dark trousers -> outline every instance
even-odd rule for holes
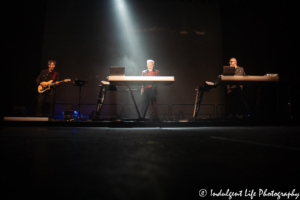
[[[242,92],[237,88],[233,88],[231,93],[230,91],[230,93],[226,95],[226,112],[227,116],[230,115],[234,116],[237,115],[241,115],[242,113],[243,102],[241,96],[240,92]]]
[[[43,116],[42,114],[42,110],[43,104],[45,100],[47,95],[49,96],[49,106],[50,104],[49,111],[49,117],[50,119],[54,119],[54,108],[55,100],[56,90],[51,88],[51,89],[39,94],[38,103],[37,112],[37,116],[39,117]]]
[[[152,111],[152,115],[155,117],[157,117],[158,114],[156,100],[157,90],[152,88],[145,88],[144,92],[142,96],[142,97],[141,113],[142,117],[145,117],[144,114],[147,108],[150,100],[153,109]]]

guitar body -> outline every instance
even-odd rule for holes
[[[38,87],[38,92],[41,93],[42,93],[50,89],[50,86],[53,81],[54,80],[51,80],[47,82],[41,82],[44,83],[48,86],[46,87],[45,88],[40,85]]]
[[[70,82],[72,80],[70,79],[63,79],[65,80],[55,82],[54,84],[53,81],[54,80],[47,81],[49,82],[41,82],[44,83],[48,86],[44,87],[43,88],[40,84],[38,87],[38,92],[41,93],[42,93],[50,89],[50,86],[55,85],[58,83],[66,82]]]

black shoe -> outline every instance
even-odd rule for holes
[[[48,121],[54,121],[54,119],[53,118],[49,118]]]

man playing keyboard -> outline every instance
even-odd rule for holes
[[[241,114],[241,104],[242,104],[241,100],[241,96],[240,91],[242,90],[243,86],[241,85],[227,85],[227,109],[227,114],[228,118],[239,118]],[[229,63],[231,67],[235,67],[235,75],[239,75],[241,76],[246,75],[246,74],[243,67],[241,67],[237,66],[237,62],[236,58],[231,58],[229,62]]]
[[[155,85],[142,85],[141,92],[142,98],[141,113],[141,117],[144,118],[146,113],[144,112],[146,111],[150,100],[152,107],[152,114],[154,119],[158,119],[158,114],[156,100],[157,90]],[[147,70],[143,70],[142,72],[142,76],[160,76],[160,74],[158,70],[154,69],[154,63],[156,63],[152,60],[147,60]]]

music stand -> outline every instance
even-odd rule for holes
[[[86,82],[86,80],[78,78],[76,78],[74,82],[73,80],[73,85],[75,86],[79,86],[79,106],[78,115],[80,118],[80,107],[81,93],[81,88]]]

